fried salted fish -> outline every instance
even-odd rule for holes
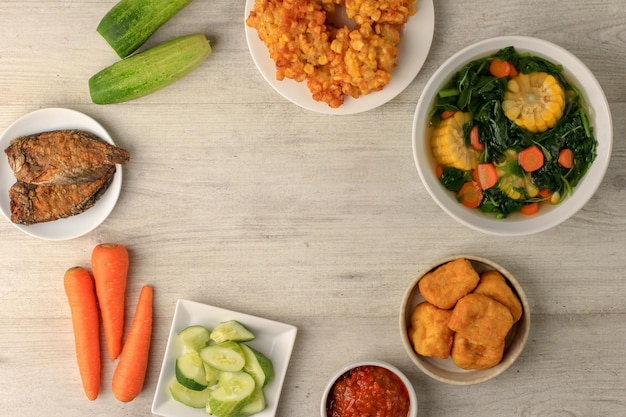
[[[468,259],[460,258],[446,263],[431,271],[424,275],[419,281],[418,285],[421,295],[430,303],[442,309],[450,309],[455,306],[458,300],[472,291],[477,285],[479,281],[479,276]]]
[[[95,181],[61,185],[40,185],[17,182],[9,190],[11,216],[11,221],[17,224],[29,225],[37,223],[46,222],[68,217],[82,213],[92,207],[108,188],[112,182],[116,170],[115,166],[111,166],[103,176]]]
[[[116,164],[124,164],[129,161],[130,155],[128,151],[110,144],[90,132],[79,130],[56,130],[15,138],[5,150],[9,164],[18,182],[40,185],[52,185],[75,184],[99,180],[109,172],[110,168]]]
[[[445,359],[449,357],[452,346],[454,333],[448,326],[448,322],[452,314],[452,310],[443,310],[427,302],[422,302],[416,306],[411,315],[411,325],[408,331],[408,335],[416,353],[425,356],[435,357]]]
[[[523,309],[520,300],[507,283],[505,279],[498,271],[490,270],[480,274],[480,281],[478,285],[474,290],[473,293],[487,296],[499,302],[507,307],[511,313],[515,322],[516,322],[522,317]]]

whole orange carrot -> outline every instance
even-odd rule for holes
[[[153,291],[150,286],[143,286],[138,301],[134,317],[128,335],[112,378],[112,390],[116,398],[120,401],[127,402],[133,400],[142,390],[147,368],[152,329],[152,309]]]
[[[102,318],[105,337],[109,357],[113,360],[119,356],[122,348],[122,339],[124,327],[124,319],[125,293],[129,261],[127,249],[123,245],[112,243],[104,243],[96,246],[92,251],[91,264],[95,282],[97,295]]]
[[[75,341],[75,351],[81,379],[85,393],[88,399],[93,401],[97,398],[100,386],[101,369],[99,337],[99,320],[97,304],[93,281],[88,271],[80,267],[74,267],[67,270],[64,276],[64,286],[70,307]]]

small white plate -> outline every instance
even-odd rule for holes
[[[175,375],[175,359],[184,353],[184,346],[177,336],[180,331],[191,325],[202,325],[208,328],[212,329],[222,322],[230,320],[239,321],[255,335],[255,339],[246,343],[268,357],[272,362],[275,372],[274,377],[264,389],[267,404],[267,408],[254,417],[275,417],[280,395],[296,337],[297,331],[296,327],[278,322],[191,301],[179,299],[177,303],[152,407],[152,413],[158,415],[166,417],[198,417],[207,416],[205,409],[194,409],[174,400],[169,393],[168,384]]]
[[[93,230],[105,220],[114,208],[121,190],[122,180],[122,171],[121,166],[117,165],[113,180],[108,189],[96,203],[93,207],[81,214],[62,219],[27,226],[11,222],[9,190],[16,181],[4,152],[12,140],[18,137],[48,131],[66,129],[78,129],[87,131],[114,145],[113,141],[108,133],[100,124],[90,117],[77,111],[63,108],[47,108],[31,112],[21,117],[8,127],[0,137],[0,149],[2,153],[0,160],[0,210],[5,217],[20,230],[32,236],[46,240],[66,240],[79,237]]]
[[[281,95],[288,100],[301,107],[315,112],[338,115],[354,114],[367,111],[382,105],[393,99],[409,85],[420,71],[428,55],[433,40],[435,19],[433,0],[418,0],[416,14],[410,17],[404,27],[399,47],[399,55],[396,68],[392,71],[392,80],[384,89],[358,98],[346,97],[344,104],[336,109],[330,108],[326,103],[314,101],[305,82],[299,83],[290,79],[280,81],[276,80],[276,70],[274,61],[270,57],[266,45],[259,39],[257,30],[246,25],[245,21],[253,8],[255,0],[246,0],[244,23],[247,43],[254,62],[265,80]]]

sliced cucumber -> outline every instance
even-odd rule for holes
[[[264,355],[260,352],[247,345],[242,343],[240,346],[244,354],[245,359],[245,363],[243,370],[251,375],[255,380],[258,387],[262,388],[266,386],[273,376],[274,372],[272,362]]]
[[[202,360],[203,364],[207,383],[207,386],[212,387],[216,385],[218,381],[221,371],[208,364],[207,362],[203,361]]]
[[[207,386],[207,381],[203,361],[198,353],[194,351],[185,354],[177,358],[175,368],[175,373],[177,381],[182,385],[189,389],[199,391],[204,390]]]
[[[235,320],[230,320],[219,324],[218,326],[214,328],[210,338],[217,343],[220,343],[226,341],[235,341],[240,342],[253,340],[255,338],[254,334],[247,329],[244,325]]]
[[[197,408],[204,408],[208,402],[211,389],[207,388],[201,391],[197,391],[187,388],[179,383],[176,378],[173,378],[168,387],[171,394],[174,399],[175,400],[190,407]]]
[[[198,352],[208,345],[210,341],[210,330],[200,325],[193,325],[187,327],[178,333],[180,339],[188,350],[194,351]]]
[[[209,413],[219,417],[232,417],[237,416],[255,389],[255,383],[253,378],[245,372],[240,371],[238,372],[222,372],[217,387],[210,393],[206,408]]]
[[[239,371],[245,366],[245,357],[239,343],[231,341],[227,341],[214,345],[210,345],[201,350],[200,354],[201,358],[211,366],[222,371],[234,372]]]
[[[267,406],[265,397],[262,390],[257,387],[239,411],[236,417],[247,417],[260,412],[264,410]]]

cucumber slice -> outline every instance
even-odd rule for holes
[[[235,372],[241,370],[245,364],[245,357],[239,343],[231,341],[228,341],[213,345],[208,346],[201,350],[200,354],[201,358],[211,366],[221,371]]]
[[[203,361],[202,361],[204,366],[205,376],[206,376],[207,386],[212,387],[217,384],[221,371],[208,364],[207,362]]]
[[[218,417],[232,417],[237,416],[239,412],[244,406],[255,389],[255,383],[253,378],[248,374],[242,371],[237,372],[223,372],[217,385],[210,395],[206,406],[209,413]]]
[[[251,375],[255,380],[258,387],[262,388],[266,386],[273,376],[274,372],[272,362],[265,355],[245,344],[241,344],[240,346],[244,354],[245,359],[245,363],[243,370]]]
[[[253,415],[258,413],[262,411],[266,408],[266,400],[264,395],[262,389],[256,388],[248,399],[239,411],[237,415],[239,417],[245,417]]]
[[[191,351],[177,358],[175,368],[175,373],[177,381],[182,385],[192,390],[201,391],[207,387],[207,380],[203,361],[197,352]]]
[[[210,330],[200,325],[193,325],[187,327],[178,333],[178,335],[186,348],[189,350],[198,352],[209,344],[210,340]]]
[[[240,342],[253,340],[255,338],[254,334],[247,329],[244,325],[235,320],[232,320],[223,322],[214,328],[211,334],[211,339],[217,343],[220,343],[226,341],[235,341]]]
[[[203,408],[207,405],[210,394],[210,389],[208,388],[201,391],[196,391],[185,387],[178,382],[176,378],[173,378],[168,387],[173,399],[179,402],[190,407],[197,408]]]

